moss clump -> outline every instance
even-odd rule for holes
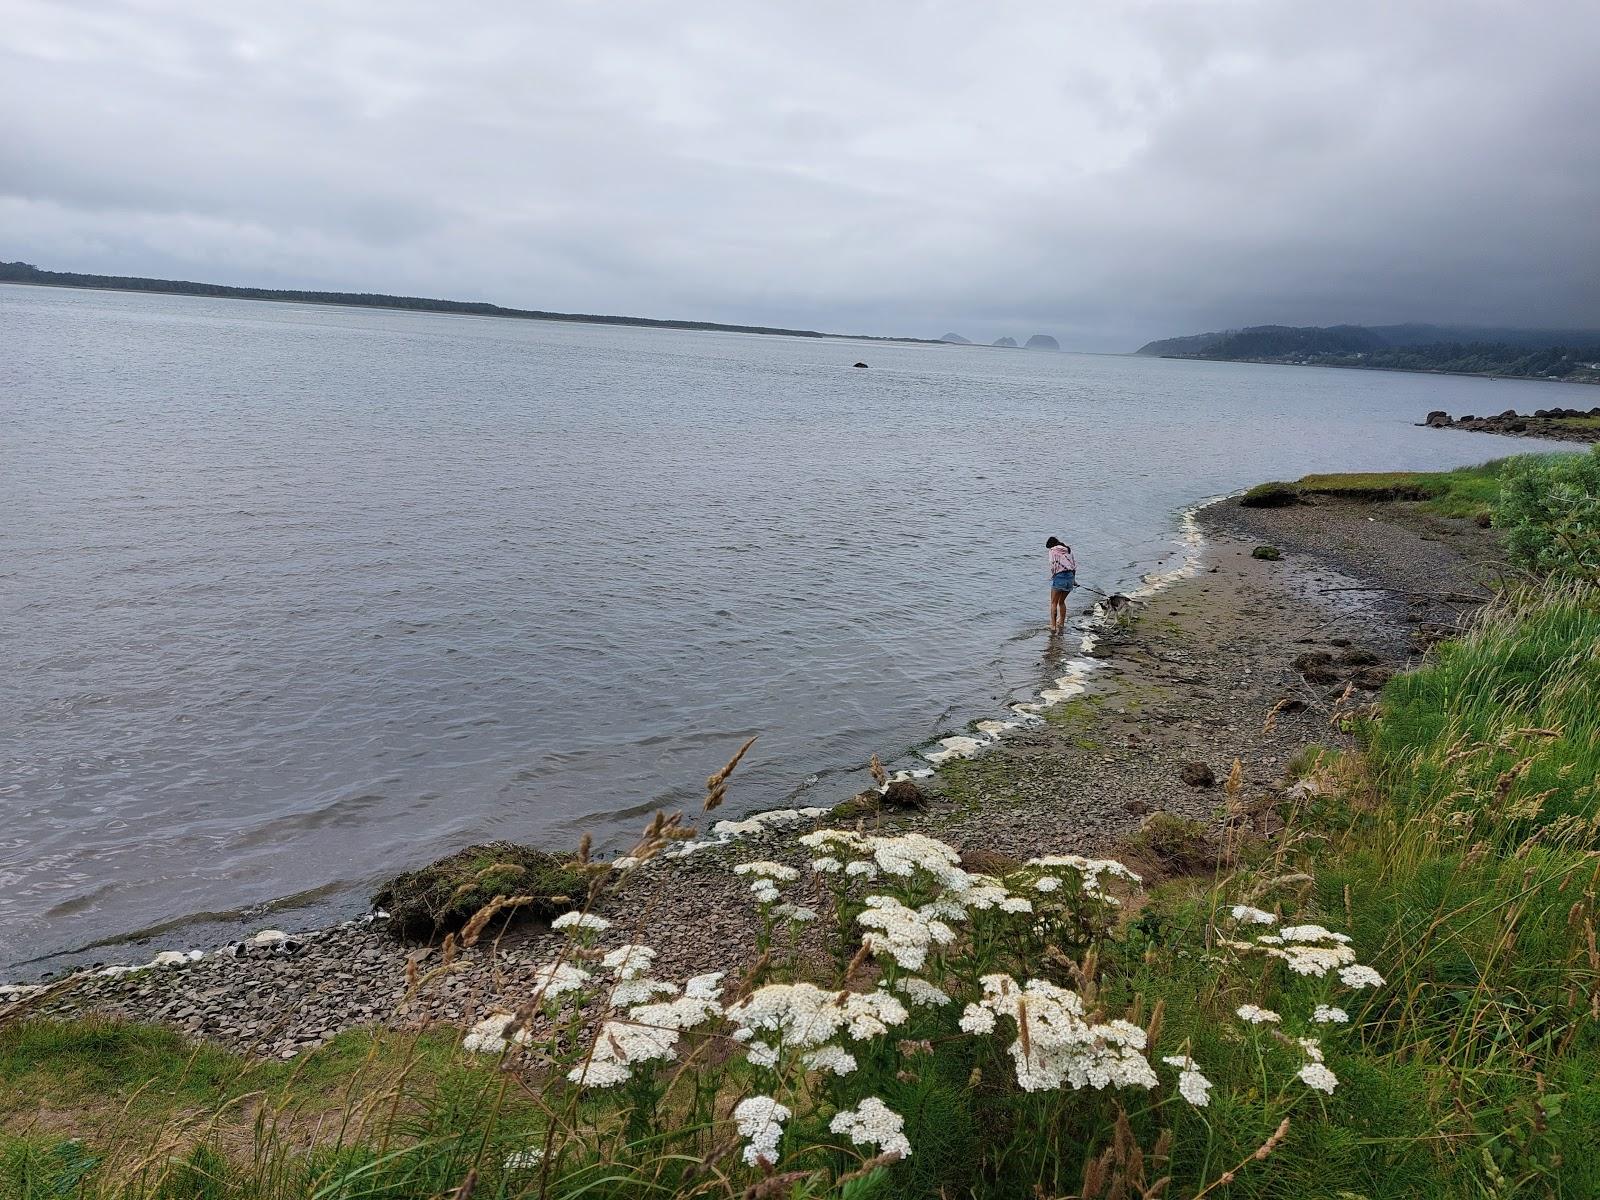
[[[1282,553],[1279,547],[1271,545],[1258,545],[1252,549],[1251,556],[1256,559],[1268,561],[1279,561],[1282,557]]]
[[[587,881],[575,861],[506,840],[471,846],[416,871],[405,873],[388,882],[372,899],[375,906],[390,912],[389,932],[403,939],[430,940],[458,930],[480,909],[499,896],[532,896],[532,901],[515,909],[515,915],[547,919],[573,908],[586,891]]]
[[[1213,868],[1217,862],[1217,851],[1201,822],[1158,810],[1146,817],[1137,832],[1127,839],[1128,845],[1141,856],[1155,863],[1168,875],[1196,874]]]
[[[1301,499],[1300,491],[1295,484],[1282,481],[1272,481],[1254,486],[1239,499],[1240,506],[1264,508],[1292,506],[1299,503]]]

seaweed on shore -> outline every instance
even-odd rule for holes
[[[386,884],[372,899],[375,906],[390,912],[389,932],[400,938],[427,941],[458,930],[477,912],[497,898],[517,896],[529,898],[513,911],[545,921],[574,907],[587,892],[587,881],[573,860],[513,842],[499,841],[469,846],[418,870],[401,874]]]

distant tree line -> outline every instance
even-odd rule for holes
[[[1552,335],[1576,333],[1581,340],[1561,344],[1529,345],[1535,331],[1517,331],[1514,337],[1477,340],[1441,337],[1448,329],[1430,326],[1370,327],[1344,325],[1328,327],[1261,326],[1160,340],[1141,347],[1140,354],[1213,360],[1282,362],[1381,369],[1478,374],[1515,377],[1600,380],[1600,371],[1586,364],[1600,363],[1600,333],[1577,331],[1551,331]],[[1413,342],[1407,339],[1434,334],[1430,340]]]
[[[147,292],[225,298],[409,310],[455,314],[690,330],[732,332],[817,338],[841,337],[883,341],[921,341],[926,339],[891,338],[833,334],[806,330],[697,321],[512,309],[488,303],[370,293],[357,293],[242,287],[189,281],[49,271],[21,261],[0,263],[0,282]]]

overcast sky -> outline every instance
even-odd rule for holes
[[[1152,337],[1244,324],[1428,321],[1600,327],[1600,2],[1401,0],[914,4],[872,0],[589,2],[0,0],[0,257],[60,269],[282,286],[392,291],[537,307],[928,336],[1053,333],[1068,347],[1127,350]]]

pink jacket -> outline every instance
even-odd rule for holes
[[[1076,571],[1076,558],[1068,547],[1062,546],[1056,546],[1049,549],[1049,568],[1051,575],[1066,571]]]

